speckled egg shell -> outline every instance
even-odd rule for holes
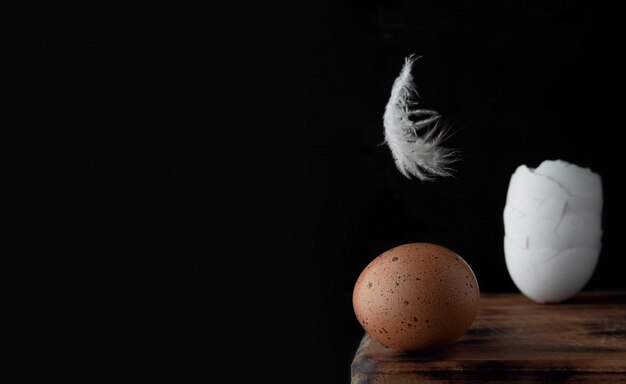
[[[357,319],[368,334],[382,344],[399,351],[420,351],[440,348],[454,341],[464,334],[473,322],[478,308],[480,292],[476,278],[471,268],[459,255],[447,248],[432,243],[410,243],[395,247],[383,253],[373,260],[360,274],[353,291],[353,306]]]

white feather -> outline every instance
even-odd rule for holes
[[[456,160],[456,151],[440,146],[447,137],[447,129],[442,128],[440,122],[440,115],[434,111],[423,109],[412,109],[418,104],[416,100],[419,95],[415,88],[411,72],[415,58],[411,54],[405,61],[403,68],[393,84],[390,98],[386,106],[383,119],[385,138],[385,142],[389,147],[398,170],[407,178],[416,177],[423,181],[431,180],[438,176],[444,177],[451,176],[450,164]]]

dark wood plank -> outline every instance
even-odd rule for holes
[[[395,384],[418,383],[500,382],[515,383],[542,382],[605,383],[626,383],[626,292],[582,292],[566,302],[548,305],[537,304],[519,294],[482,294],[478,315],[467,333],[454,343],[437,352],[408,354],[397,352],[382,345],[365,334],[354,357],[352,364],[352,384],[377,383]]]

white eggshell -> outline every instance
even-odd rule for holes
[[[569,298],[578,292],[587,284],[595,269],[599,256],[600,250],[593,248],[574,248],[560,251],[540,250],[532,250],[519,248],[505,237],[505,260],[508,271],[514,283],[524,295],[539,303],[557,303]]]
[[[602,212],[603,202],[602,198],[594,198],[578,196],[570,196],[568,200],[568,204],[566,205],[565,212],[573,214],[595,216],[601,216]]]
[[[511,176],[503,216],[505,237],[504,242],[505,258],[508,271],[517,287],[528,297],[541,303],[562,301],[575,294],[584,287],[595,269],[602,244],[602,186],[600,176],[588,169],[560,160],[547,160],[535,169],[520,165]]]
[[[563,188],[553,181],[545,177],[535,175],[526,165],[521,165],[516,170],[511,177],[507,194],[506,204],[512,206],[525,213],[537,215],[547,218],[558,219],[562,214],[568,199],[568,195]]]
[[[579,215],[566,213],[563,217],[556,229],[554,236],[559,239],[567,240],[571,241],[567,247],[587,246],[590,247],[599,248],[601,243],[602,233],[601,218],[594,215],[583,216]]]
[[[511,251],[524,258],[525,261],[532,264],[539,264],[544,262],[558,255],[560,251],[558,250],[548,248],[534,249],[529,249],[523,246],[520,242],[513,238],[509,236],[504,236],[505,246],[505,252]]]
[[[535,170],[522,165],[517,168],[511,178],[507,195],[507,203],[526,213],[530,213],[549,218],[556,218],[565,210],[572,213],[590,215],[601,215],[603,203],[602,192],[602,186],[600,176],[587,168],[583,168],[563,161],[544,161]]]
[[[600,176],[587,168],[580,167],[562,160],[545,160],[534,170],[534,174],[546,177],[556,182],[566,190],[571,196],[579,196],[590,197],[596,199],[602,199],[602,185]]]
[[[519,247],[536,249],[540,248],[563,249],[578,247],[600,247],[602,234],[600,218],[593,216],[582,217],[578,215],[565,214],[557,221],[531,215],[527,215],[513,207],[506,205],[503,213],[505,235],[513,239]]]
[[[554,233],[563,215],[559,215],[558,219],[550,219],[540,216],[529,215],[514,207],[507,204],[505,207],[503,215],[505,232],[507,234],[519,235],[538,234],[548,235],[546,234]]]
[[[554,181],[565,190],[568,195],[568,199],[567,212],[576,214],[591,215],[600,215],[602,210],[603,200],[603,195],[602,184],[600,176],[592,171],[588,168],[584,168],[561,160],[545,160],[537,168],[532,171],[535,175],[542,176]]]

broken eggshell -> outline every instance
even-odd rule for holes
[[[555,303],[565,300],[580,291],[591,277],[596,266],[601,248],[602,229],[601,222],[603,200],[600,176],[588,169],[560,160],[545,160],[536,170],[521,164],[513,174],[510,181],[503,215],[505,235],[504,244],[505,259],[508,271],[514,283],[523,294],[539,303]]]
[[[600,248],[602,234],[600,218],[593,216],[585,216],[563,213],[561,220],[552,220],[537,216],[528,215],[507,204],[504,210],[505,231],[509,239],[515,243],[518,247],[536,249],[566,249],[578,247],[587,247]]]
[[[569,298],[581,290],[591,277],[596,266],[600,251],[599,249],[579,247],[561,250],[556,250],[547,248],[535,250],[521,248],[505,237],[505,261],[513,282],[527,297],[539,303],[557,303]]]

